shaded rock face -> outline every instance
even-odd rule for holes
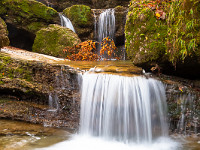
[[[180,134],[188,135],[199,134],[200,132],[200,112],[199,114],[200,106],[200,81],[198,80],[194,81],[194,80],[185,79],[178,77],[164,75],[160,75],[159,77],[149,73],[144,76],[151,78],[154,78],[158,80],[162,81],[166,88],[166,98],[168,110],[168,114],[169,132],[171,134],[177,133]]]
[[[48,7],[43,4],[36,1],[20,0],[12,0],[14,1],[6,0],[1,0],[0,3],[0,17],[2,17],[8,25],[9,35],[11,43],[11,46],[14,46],[31,50],[32,45],[35,34],[35,33],[43,27],[47,27],[50,24],[55,23],[59,23],[59,17],[57,11],[52,8]],[[29,41],[27,45],[23,45],[27,43],[26,39],[29,39],[30,43]],[[18,39],[22,39],[23,40],[18,40]],[[15,33],[11,33],[14,31]],[[15,38],[13,35],[15,34]]]
[[[36,33],[36,37],[34,41],[33,48],[32,48],[34,52],[36,52],[50,55],[58,57],[65,57],[63,50],[65,48],[68,46],[71,47],[80,43],[81,41],[77,35],[71,30],[67,28],[57,25],[50,25],[46,28],[44,28],[40,30]]]
[[[7,27],[3,19],[0,18],[0,48],[5,47],[3,46],[8,46],[9,45],[9,41]]]
[[[184,79],[166,76],[165,75],[162,79],[163,81],[166,85],[166,92],[168,108],[169,122],[169,126],[171,133],[190,134],[188,135],[200,133],[200,112],[199,114],[200,106],[200,90],[199,92],[200,84],[195,86],[195,81],[188,80]]]
[[[122,6],[128,7],[129,1],[130,0],[72,0],[74,1],[68,0],[36,0],[39,1],[45,4],[45,5],[49,5],[53,7],[54,8],[59,11],[63,11],[65,8],[70,7],[73,5],[85,5],[89,6],[93,9],[100,9],[113,8],[119,5]]]
[[[172,3],[170,9],[166,8],[164,11],[168,14],[168,18],[164,19],[156,19],[155,15],[156,13],[151,9],[147,7],[139,7],[136,1],[138,0],[132,0],[132,5],[130,6],[127,18],[125,30],[126,42],[126,50],[129,58],[131,58],[134,64],[143,68],[148,71],[157,64],[161,68],[162,73],[195,79],[200,78],[200,72],[198,68],[200,67],[200,50],[199,31],[200,21],[198,16],[200,3],[188,0],[184,1],[180,0]],[[187,25],[195,20],[196,21],[196,25],[191,28]],[[180,10],[184,10],[184,12],[188,12],[182,14],[178,13]],[[188,11],[193,10],[193,15]],[[181,19],[183,23],[179,24]],[[188,19],[182,20],[183,17]],[[174,14],[177,17],[173,17]]]
[[[70,7],[65,9],[63,12],[63,14],[69,18],[72,23],[74,27],[76,32],[82,41],[88,40],[89,39],[93,39],[93,35],[94,21],[93,15],[90,7],[85,5],[74,5]]]
[[[126,19],[127,11],[128,11],[126,7],[118,6],[119,7],[115,7],[115,28],[116,26],[115,36],[116,46],[121,46],[125,44],[125,33],[124,28],[125,30]]]
[[[13,102],[6,101],[4,102],[0,102],[0,117],[28,121],[34,123],[38,123],[46,125],[57,126],[63,126],[71,128],[75,128],[78,126],[79,114],[79,87],[77,75],[77,71],[73,69],[66,66],[62,66],[44,63],[35,61],[17,60],[12,58],[8,56],[3,53],[0,53],[0,60],[1,58],[0,67],[0,96],[13,99]],[[49,103],[49,94],[54,95],[56,94],[58,98],[57,100],[59,109],[53,113],[48,111],[50,109],[48,105]],[[2,112],[3,110],[7,110],[6,112]],[[18,108],[16,110],[12,108]]]

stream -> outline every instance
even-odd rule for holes
[[[114,149],[118,150],[123,149],[141,150],[150,149],[150,150],[156,147],[160,146],[164,149],[166,145],[163,143],[153,145],[145,148],[145,145],[133,145],[129,147],[125,146],[125,144],[121,144],[114,141],[112,142],[107,142],[102,139],[98,138],[87,137],[87,138],[75,135],[72,136],[72,132],[70,130],[64,129],[45,127],[41,125],[33,124],[28,123],[19,121],[0,119],[0,150],[23,150],[46,149],[51,149],[55,150],[70,149],[78,150],[79,149],[83,150],[88,149]],[[176,146],[176,150],[200,150],[200,141],[199,137],[181,136],[183,135],[171,135],[169,139],[164,139],[166,144],[166,141],[175,146]],[[96,144],[101,144],[97,148]]]

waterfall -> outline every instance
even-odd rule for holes
[[[114,40],[115,34],[115,16],[114,12],[115,13],[114,9],[106,9],[105,11],[100,14],[98,21],[98,42],[100,43],[98,49],[99,51],[101,48],[101,42],[105,37],[109,37]]]
[[[114,9],[106,9],[105,11],[100,14],[98,24],[98,41],[101,42],[103,38],[108,37],[108,36],[113,39],[114,39],[115,29],[115,17],[114,13],[115,13]]]
[[[59,13],[59,14],[61,21],[61,26],[71,29],[74,33],[75,31],[75,30],[71,22],[67,17],[62,14]]]
[[[165,89],[162,83],[153,79],[148,79],[141,77],[126,77],[114,75],[96,74],[87,74],[87,73],[83,75],[82,84],[81,112],[80,129],[80,134],[86,135],[90,135],[100,137],[107,139],[113,139],[127,143],[131,142],[135,142],[139,143],[143,142],[147,142],[151,143],[155,138],[162,136],[166,136],[168,133],[168,129],[166,121],[166,104]]]
[[[78,134],[73,135],[71,139],[46,148],[44,150],[53,150],[57,149],[62,150],[68,149],[81,150],[108,150],[112,149],[117,150],[177,150],[180,145],[168,138],[168,128],[166,115],[167,115],[166,105],[165,88],[161,82],[153,79],[147,79],[143,77],[127,77],[115,75],[103,74],[95,74],[88,72],[83,75],[79,74],[79,82],[81,85],[81,105],[80,128]]]

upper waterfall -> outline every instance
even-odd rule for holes
[[[153,139],[157,137],[164,136],[168,135],[168,129],[166,119],[166,105],[165,88],[161,82],[153,79],[148,79],[141,77],[126,77],[114,75],[98,74],[91,74],[87,73],[82,76],[81,120],[80,121],[80,133],[84,135],[89,135],[101,137],[108,139],[113,139],[127,143],[132,142],[147,142],[151,143]]]
[[[105,11],[100,14],[98,22],[98,41],[102,41],[103,39],[104,38],[109,36],[110,38],[114,39],[115,27],[115,17],[114,13],[115,13],[114,9],[106,9]]]
[[[64,15],[59,13],[59,14],[61,21],[61,26],[66,27],[70,29],[74,32],[75,32],[75,30],[70,20],[65,16]]]

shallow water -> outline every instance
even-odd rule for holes
[[[142,144],[135,144],[133,143],[128,145],[120,142],[118,142],[113,139],[113,141],[109,141],[105,139],[95,137],[72,135],[69,130],[62,129],[48,128],[41,125],[32,124],[18,121],[4,120],[0,119],[0,150],[33,150],[37,149],[48,150],[64,150],[68,149],[79,150],[109,150],[113,149],[118,150],[173,150],[200,150],[200,137],[191,137],[187,136],[185,137],[181,135],[174,135],[169,138],[162,138],[158,139],[151,144],[144,143]]]
[[[70,134],[67,130],[44,127],[42,125],[32,124],[24,122],[18,121],[0,119],[0,150],[29,150],[37,148],[47,147],[49,146],[68,139]]]

